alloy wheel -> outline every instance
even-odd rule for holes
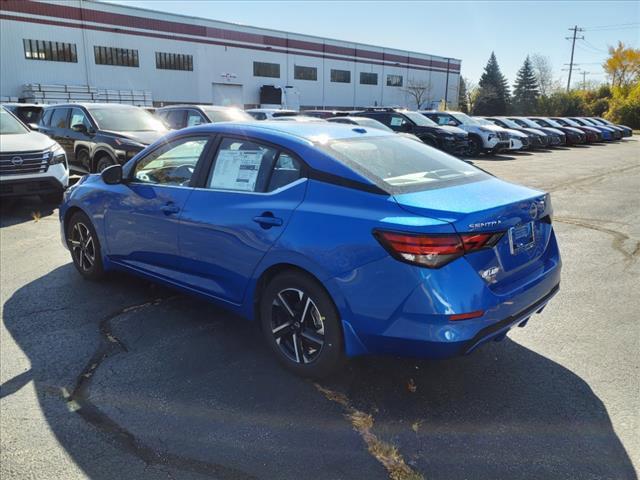
[[[281,352],[291,361],[300,364],[307,364],[313,362],[320,354],[323,348],[325,340],[323,318],[314,300],[301,290],[293,288],[288,288],[280,291],[275,297],[272,303],[271,329],[277,345]]]
[[[76,222],[72,228],[68,242],[72,252],[74,260],[81,270],[88,271],[92,268],[95,262],[96,252],[95,243],[88,227],[83,222]]]

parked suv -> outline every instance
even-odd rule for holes
[[[65,150],[69,163],[73,169],[85,172],[100,172],[109,166],[124,163],[150,144],[169,131],[160,120],[142,108],[124,104],[75,103],[54,105],[46,107],[39,125],[39,130],[58,142]]]
[[[434,121],[437,125],[458,127],[468,132],[469,138],[469,143],[468,154],[471,156],[476,156],[482,152],[487,153],[497,153],[509,149],[511,145],[509,132],[504,131],[500,131],[490,127],[481,125],[478,121],[461,112],[439,111],[421,111],[420,113]]]
[[[0,193],[1,197],[32,195],[40,195],[44,201],[57,203],[61,201],[62,193],[68,185],[69,175],[68,166],[65,153],[61,146],[50,138],[40,133],[31,131],[26,125],[6,109],[0,107]]]
[[[175,130],[202,124],[232,121],[252,121],[256,119],[242,110],[236,108],[230,107],[207,105],[177,105],[159,108],[155,111],[155,115],[164,121],[168,127]]]
[[[511,120],[501,117],[485,117],[486,120],[491,122],[496,125],[505,128],[518,131],[528,135],[530,142],[530,148],[542,148],[548,146],[550,142],[550,136],[538,129],[529,128],[523,127]]]
[[[417,112],[390,108],[369,108],[354,115],[361,117],[365,117],[374,119],[389,127],[396,132],[409,133],[414,135],[428,145],[455,155],[464,155],[468,148],[468,136],[465,131],[457,128],[444,128],[438,125],[428,118]]]

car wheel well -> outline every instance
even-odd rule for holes
[[[332,301],[337,313],[339,311],[331,295],[320,280],[314,275],[308,271],[293,264],[281,263],[273,265],[264,271],[259,278],[256,285],[253,301],[254,319],[257,320],[256,324],[261,325],[259,307],[260,299],[262,292],[271,280],[276,277],[276,276],[285,272],[298,272],[308,277],[318,283]]]
[[[85,213],[81,208],[77,207],[73,206],[75,207],[70,207],[65,213],[64,221],[63,223],[65,236],[66,236],[68,225],[71,219],[74,215],[75,213],[80,212]]]

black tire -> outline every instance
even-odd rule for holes
[[[98,280],[104,276],[104,271],[101,254],[101,250],[97,234],[89,218],[82,212],[75,212],[69,222],[65,234],[68,247],[69,247],[74,265],[78,271],[85,279],[92,280]]]
[[[467,155],[470,157],[474,157],[479,156],[483,149],[483,145],[481,140],[479,138],[475,137],[470,137],[468,146]]]
[[[259,300],[260,319],[263,333],[267,343],[282,364],[288,369],[301,376],[316,378],[326,377],[336,370],[345,360],[343,335],[340,318],[331,298],[317,281],[300,272],[290,271],[278,275],[270,281],[263,291]]]
[[[78,151],[76,155],[76,161],[75,163],[84,168],[85,168],[89,169],[90,165],[90,159],[89,152],[85,149],[83,148]]]
[[[95,171],[96,173],[100,173],[105,169],[110,166],[115,165],[116,163],[110,156],[105,154],[99,157],[96,164]]]
[[[57,192],[55,193],[45,194],[40,196],[41,200],[45,203],[50,204],[55,204],[57,207],[62,202],[63,196],[63,192]]]

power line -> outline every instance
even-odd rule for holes
[[[636,28],[640,23],[640,22],[632,22],[630,23],[605,25],[590,27],[585,27],[584,30],[587,31],[597,31],[612,30],[625,29]]]

